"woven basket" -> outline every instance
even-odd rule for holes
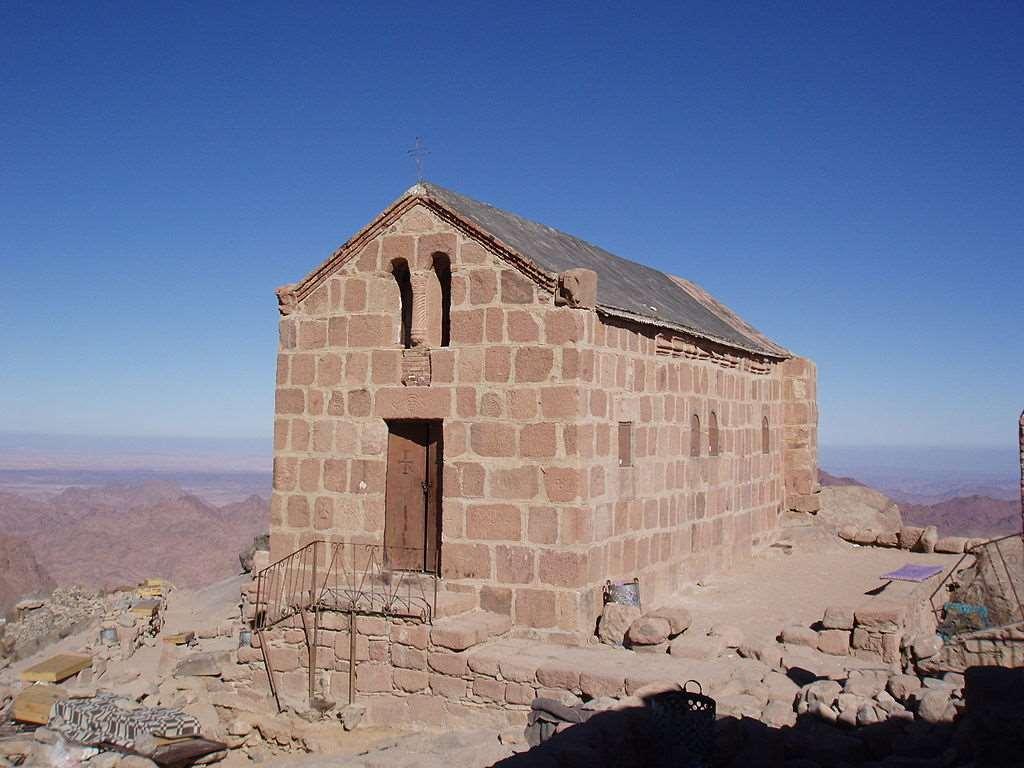
[[[681,690],[663,692],[647,699],[652,721],[652,735],[655,746],[654,755],[656,768],[706,768],[711,765],[715,747],[715,730],[716,702],[710,697],[705,695],[699,682],[690,680],[683,685]],[[696,691],[689,690],[690,683],[696,685]]]

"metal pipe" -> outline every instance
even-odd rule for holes
[[[356,641],[356,628],[355,609],[349,610],[350,652],[350,658],[349,681],[348,702],[350,705],[354,703],[355,685],[356,650],[357,646]]]
[[[279,713],[283,711],[281,705],[278,694],[273,671],[269,657],[269,650],[264,636],[262,630],[258,630],[257,635],[259,639],[261,651],[268,677],[268,682],[275,701],[276,706]]]

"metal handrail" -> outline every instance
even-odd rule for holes
[[[309,610],[351,612],[366,615],[379,615],[416,619],[430,624],[436,612],[439,552],[425,552],[421,549],[354,542],[334,542],[315,540],[259,571],[256,576],[256,595],[253,630],[265,630],[293,616]]]
[[[991,558],[993,565],[997,562],[1002,565],[1002,572],[1007,580],[1009,590],[1008,599],[1011,594],[1021,621],[1024,621],[1024,604],[1017,591],[1014,576],[1004,554],[1001,543],[1014,539],[1022,539],[1022,533],[1013,533],[980,543],[967,549],[934,590],[929,596],[929,601],[932,611],[936,616],[937,620],[941,620],[947,600],[941,598],[936,606],[936,598],[944,589],[949,593],[952,584],[957,585],[956,578],[963,569],[961,567],[966,559],[970,557],[977,563],[979,553],[983,550],[994,552],[995,556]],[[995,629],[1010,625],[1005,623],[985,629]],[[994,572],[997,579],[1002,579],[997,568]]]

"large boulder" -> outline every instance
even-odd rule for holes
[[[824,486],[821,490],[821,509],[818,513],[816,520],[837,530],[846,526],[860,530],[871,530],[875,532],[892,531],[899,529],[902,524],[899,508],[892,500],[876,490],[863,486]]]
[[[921,694],[918,701],[917,714],[919,718],[930,724],[949,723],[956,718],[956,708],[952,701],[951,694],[951,689],[928,689]]]
[[[668,620],[660,617],[653,617],[648,615],[637,618],[630,624],[627,634],[629,644],[641,646],[653,646],[663,643],[668,639],[671,632],[671,626]]]
[[[668,621],[670,626],[670,637],[673,637],[685,631],[691,626],[692,620],[691,614],[687,609],[680,606],[671,606],[667,607],[663,607],[647,613],[646,616],[650,618],[660,618]]]
[[[639,607],[610,602],[605,605],[600,618],[598,628],[598,635],[601,642],[609,645],[618,646],[623,645],[626,634],[633,622],[642,615]]]

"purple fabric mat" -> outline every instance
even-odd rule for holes
[[[922,582],[942,572],[944,566],[920,565],[906,564],[898,569],[883,575],[879,578],[887,580],[897,580],[915,582]]]

